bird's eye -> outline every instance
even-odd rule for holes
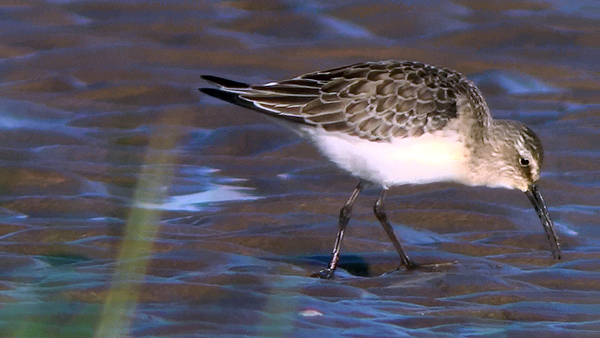
[[[520,165],[521,165],[525,167],[529,165],[530,163],[530,161],[526,158],[520,158],[519,161]]]

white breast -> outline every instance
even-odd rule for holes
[[[341,168],[362,179],[385,186],[389,186],[405,184],[420,184],[438,181],[464,181],[464,173],[466,169],[465,161],[466,151],[464,146],[459,140],[457,135],[444,135],[440,132],[436,134],[426,134],[419,137],[411,137],[399,139],[395,139],[391,142],[374,142],[341,133],[327,132],[321,129],[312,129],[308,136],[316,145],[322,153]]]

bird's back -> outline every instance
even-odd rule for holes
[[[260,85],[250,85],[214,77],[203,77],[218,85],[220,89],[200,88],[201,91],[229,102],[276,117],[333,132],[339,132],[371,141],[390,141],[395,138],[416,137],[451,127],[459,120],[466,120],[470,124],[487,125],[491,118],[487,106],[478,89],[460,73],[447,69],[409,61],[382,61],[361,63],[302,75],[292,79]]]

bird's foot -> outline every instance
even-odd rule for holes
[[[328,268],[321,270],[310,275],[310,277],[318,278],[323,279],[332,279],[334,276],[334,272],[336,271]]]

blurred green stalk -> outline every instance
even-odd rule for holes
[[[159,229],[161,211],[154,209],[144,209],[134,205],[129,215],[125,228],[123,240],[116,263],[116,269],[114,273],[110,289],[103,307],[100,319],[94,336],[99,338],[114,337],[127,337],[131,323],[134,318],[141,288],[152,253],[153,243]],[[156,203],[165,200],[172,177],[172,162],[174,155],[172,151],[159,149],[168,149],[172,147],[165,147],[164,138],[159,137],[152,140],[146,157],[145,164],[142,168],[134,197],[134,203]],[[174,137],[169,140],[177,139]]]

